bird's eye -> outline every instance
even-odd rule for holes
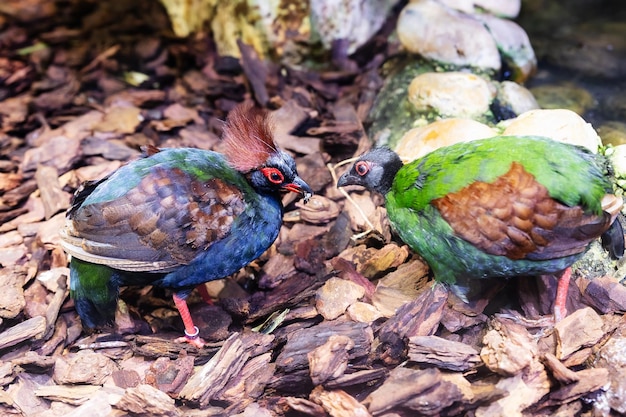
[[[365,176],[369,171],[369,164],[364,161],[360,161],[355,164],[355,170],[357,174],[361,176]]]
[[[284,181],[284,176],[281,171],[276,168],[275,168],[265,167],[267,168],[262,168],[261,171],[263,174],[271,183],[276,184],[282,184]]]

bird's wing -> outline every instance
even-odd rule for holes
[[[124,176],[130,172],[119,171],[96,187],[89,196],[84,197],[81,205],[72,209],[64,233],[64,247],[73,255],[86,261],[108,265],[119,269],[133,271],[167,271],[190,262],[196,255],[227,235],[236,219],[247,207],[241,187],[202,170],[203,179],[190,169],[182,169],[174,164],[163,164],[149,167],[125,192],[120,192],[118,187],[124,187]]]
[[[455,234],[489,254],[505,256],[512,259],[544,260],[558,258],[582,252],[590,241],[598,237],[610,226],[612,215],[604,211],[598,215],[586,212],[579,206],[570,207],[561,203],[550,197],[547,189],[542,185],[518,163],[513,163],[510,170],[492,183],[476,181],[458,191],[432,201],[433,205],[438,209],[441,215],[452,228]]]

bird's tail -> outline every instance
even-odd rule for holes
[[[115,318],[115,314],[119,292],[119,287],[114,270],[106,266],[88,263],[81,260],[73,256],[70,265],[70,294],[75,303],[75,307],[79,315],[84,326],[90,328],[95,328],[113,324]]]

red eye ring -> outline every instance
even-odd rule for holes
[[[281,184],[285,181],[283,173],[279,170],[279,169],[271,167],[265,167],[260,170],[263,175],[268,179],[268,181],[274,184]]]
[[[359,176],[364,176],[369,172],[370,168],[369,163],[365,161],[358,161],[355,165],[354,167],[356,172]]]

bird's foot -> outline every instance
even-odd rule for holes
[[[561,321],[561,320],[567,316],[567,310],[565,306],[561,306],[555,305],[554,308],[554,322],[555,324]]]
[[[557,288],[554,306],[554,322],[557,323],[567,316],[567,310],[566,305],[568,290],[570,282],[571,276],[571,268],[568,267],[561,275],[559,278]]]
[[[185,329],[185,336],[180,337],[174,340],[179,343],[188,343],[198,348],[199,349],[203,348],[206,343],[203,339],[199,337],[199,329],[194,326],[195,330],[193,334],[188,333]]]

